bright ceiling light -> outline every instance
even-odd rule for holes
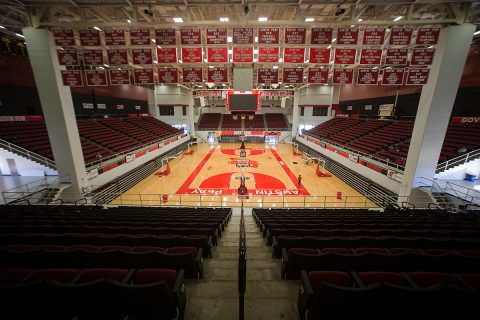
[[[268,20],[268,18],[266,17],[260,17],[259,16],[258,21],[263,22],[269,21]]]
[[[25,38],[25,36],[21,34],[17,33],[14,34],[17,36],[23,38]]]
[[[332,41],[332,43],[336,41],[336,38],[333,38]]]
[[[110,66],[108,64],[104,64],[104,66],[108,68]]]
[[[474,35],[476,35],[480,34],[480,30],[479,30],[475,32],[474,31]],[[1,27],[1,26],[0,25],[0,27]]]
[[[279,60],[278,60],[280,63],[283,62],[283,58],[279,58]]]
[[[228,54],[233,54],[233,49],[228,49]]]
[[[396,21],[395,22],[400,20],[404,17],[403,16],[399,16],[397,17],[392,21]]]
[[[278,66],[273,66],[273,69],[278,69]]]
[[[220,22],[229,22],[229,18],[227,17],[220,17]]]
[[[326,48],[329,49],[333,46],[330,45]]]
[[[98,31],[102,31],[99,27],[95,26],[93,28]]]
[[[255,36],[255,41],[257,44],[258,40],[258,36]]]
[[[253,52],[254,54],[258,54],[259,50],[258,49],[254,49]]]
[[[0,25],[0,29],[6,29],[4,26]]]
[[[181,23],[185,22],[183,20],[183,18],[179,17],[174,17],[173,20],[175,23]]]
[[[152,42],[155,43],[156,43],[156,40],[155,39],[151,39]]]
[[[359,22],[363,21],[363,18],[359,18],[358,20]]]
[[[305,22],[314,22],[315,20],[315,18],[308,17],[310,18],[305,18]]]
[[[234,40],[231,39],[233,38],[229,36],[228,38],[227,36],[227,42],[230,43]]]
[[[125,20],[129,23],[131,23],[131,20],[129,19]]]

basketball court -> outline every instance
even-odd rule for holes
[[[194,146],[193,151],[179,156],[168,163],[168,175],[162,175],[167,169],[163,167],[112,201],[111,204],[124,205],[208,206],[240,206],[243,200],[244,206],[259,207],[377,207],[375,204],[335,176],[331,176],[314,161],[305,161],[301,154],[296,153],[290,144],[278,144],[274,145],[245,143],[245,149],[240,149],[241,143],[224,143],[212,145],[205,143]],[[238,197],[242,180],[247,190],[247,195]],[[298,186],[298,175],[302,176],[301,184]]]

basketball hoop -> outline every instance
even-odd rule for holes
[[[248,116],[249,120],[253,120],[254,119],[254,115],[250,115]]]
[[[232,115],[232,117],[234,120],[238,120],[238,115]]]
[[[242,120],[245,120],[246,116],[242,114],[241,117]]]

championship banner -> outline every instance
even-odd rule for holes
[[[155,36],[156,44],[161,46],[164,45],[175,45],[177,44],[176,39],[176,33],[175,29],[171,29],[166,28],[162,29],[155,29]]]
[[[356,53],[356,49],[347,48],[335,48],[335,54],[334,63],[337,64],[353,64],[355,63]]]
[[[328,82],[329,67],[322,67],[320,68],[308,68],[307,82],[309,83],[320,84],[327,84]]]
[[[252,44],[254,43],[253,28],[233,28],[232,39],[232,43],[235,44],[242,44],[240,45],[247,44]]]
[[[104,33],[105,39],[105,43],[107,46],[114,45],[122,45],[122,46],[126,45],[125,36],[125,31],[123,30],[105,30]]]
[[[158,48],[157,46],[157,61],[159,64],[166,63],[177,63],[177,49],[175,48]]]
[[[158,82],[161,84],[169,84],[178,83],[178,72],[177,68],[160,68],[157,70],[158,74]]]
[[[384,42],[385,33],[385,29],[383,28],[365,28],[363,36],[363,45],[382,45]]]
[[[82,50],[83,56],[84,65],[99,66],[104,64],[103,59],[103,50],[99,49],[94,49],[88,50]]]
[[[386,54],[385,64],[390,65],[403,65],[407,64],[408,53],[408,49],[404,48],[400,48],[396,49],[387,49]]]
[[[213,68],[208,68],[207,82],[216,83],[228,83],[228,71],[227,67],[215,67]]]
[[[199,63],[203,62],[203,56],[202,47],[188,48],[182,47],[184,48],[181,48],[182,59],[183,63]]]
[[[227,28],[207,28],[206,31],[206,35],[207,45],[214,45],[227,44]]]
[[[72,50],[57,50],[57,54],[59,62],[60,65],[69,66],[76,65],[80,65],[80,64],[77,51],[74,49],[70,49]]]
[[[304,72],[303,68],[284,68],[283,71],[283,83],[286,84],[300,84],[304,82],[303,80],[303,76]]]
[[[336,43],[339,45],[356,45],[358,40],[358,32],[359,34],[358,28],[339,28],[337,32],[337,38]]]
[[[154,84],[154,74],[153,69],[134,69],[134,83],[137,84]]]
[[[263,68],[259,68],[257,71],[257,83],[260,84],[275,84],[279,82],[278,69]]]
[[[331,28],[312,28],[311,33],[311,39],[310,43],[313,45],[329,45],[332,43],[332,39],[333,29]]]
[[[382,49],[367,49],[363,48],[361,52],[360,64],[363,65],[378,65],[381,63]]]
[[[333,74],[333,83],[336,84],[352,84],[353,82],[353,73],[354,69],[335,68]]]
[[[107,80],[106,71],[102,70],[86,70],[85,72],[86,78],[86,82],[87,86],[107,86]]]
[[[187,28],[189,29],[181,29],[180,32],[181,44],[184,45],[201,45],[201,29]]]
[[[312,64],[329,64],[330,60],[330,56],[331,50],[327,48],[316,48],[312,47],[311,49],[310,47],[309,59],[309,63]]]
[[[414,68],[409,70],[406,81],[405,85],[423,85],[427,84],[428,80],[429,73],[429,69],[425,68]]]
[[[435,53],[435,49],[431,48],[430,49],[426,48],[414,48],[413,50],[412,57],[410,65],[420,66],[424,66],[431,65],[433,61],[433,58]]]
[[[304,63],[305,59],[305,48],[284,48],[284,53],[283,58],[284,63]]]
[[[107,49],[107,53],[109,65],[128,65],[128,54],[126,49]]]
[[[357,84],[360,85],[377,85],[378,81],[379,71],[378,69],[358,69]]]
[[[259,28],[258,31],[258,44],[279,44],[280,32],[280,28]]]
[[[207,58],[209,63],[228,63],[228,47],[208,47],[207,50]]]
[[[62,79],[63,85],[67,86],[76,87],[83,87],[83,83],[82,74],[80,70],[61,70]]]
[[[285,41],[284,39],[285,44],[295,45],[304,44],[305,44],[306,40],[306,28],[285,28]]]
[[[100,40],[100,34],[98,30],[79,30],[79,34],[81,46],[99,46],[101,45]]]
[[[279,47],[259,47],[258,50],[258,62],[263,63],[277,63],[279,60]]]
[[[120,85],[131,84],[130,79],[130,75],[128,70],[118,70],[110,69],[109,71],[110,85]]]
[[[420,45],[432,45],[437,44],[441,28],[437,27],[432,27],[434,28],[422,28],[418,29],[416,40],[415,44]]]
[[[53,35],[54,41],[56,46],[74,46],[75,44],[75,35],[73,30],[67,29],[56,29],[58,30],[53,30]]]
[[[151,49],[147,48],[149,49],[132,49],[132,56],[133,64],[152,64],[153,62],[153,57]]]
[[[233,47],[232,61],[235,63],[253,63],[253,47]]]
[[[131,29],[130,32],[130,41],[131,45],[150,45],[151,43],[150,30],[148,29]]]
[[[413,30],[413,28],[395,28],[395,27],[391,29],[389,43],[391,45],[409,45],[411,41]]]
[[[186,83],[196,83],[203,82],[203,69],[199,67],[186,67],[182,69],[183,82]]]
[[[402,85],[404,79],[405,69],[401,68],[403,69],[385,69],[383,73],[382,84],[383,85]]]

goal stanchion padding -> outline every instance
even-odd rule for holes
[[[320,169],[320,165],[321,164],[317,163],[316,174],[319,177],[329,177],[333,176],[329,173],[322,172]]]
[[[193,148],[191,149],[189,150],[191,151],[188,151],[184,152],[184,155],[192,155],[194,152]]]
[[[302,155],[302,152],[298,152],[294,149],[296,148],[292,148],[292,151],[293,155]]]
[[[169,165],[169,163],[167,162],[165,170],[161,171],[157,171],[155,174],[155,175],[160,176],[164,176],[169,175],[171,171]]]

